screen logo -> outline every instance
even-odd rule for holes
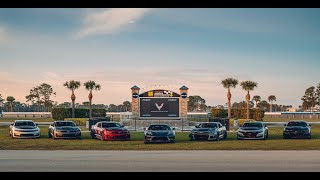
[[[160,106],[156,103],[155,104],[159,111],[160,111],[164,104],[163,102]]]

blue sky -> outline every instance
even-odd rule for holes
[[[51,84],[58,95],[52,99],[59,102],[70,101],[70,92],[62,86],[63,82],[73,79],[82,81],[94,80],[102,85],[101,91],[94,93],[93,103],[118,104],[131,99],[130,88],[134,85],[138,85],[144,91],[154,88],[169,88],[176,91],[184,84],[190,88],[189,95],[199,95],[206,99],[208,105],[226,104],[226,91],[221,85],[220,80],[232,76],[240,81],[251,80],[258,82],[258,87],[250,95],[260,95],[264,100],[270,95],[276,95],[278,104],[290,104],[296,107],[300,105],[305,89],[320,83],[320,60],[320,9],[243,9],[239,8],[225,9],[142,9],[0,9],[0,93],[5,97],[11,95],[21,102],[25,102],[25,97],[31,88],[43,82]],[[232,90],[232,102],[245,100],[245,92],[239,86]],[[87,92],[82,88],[76,91],[77,102],[87,101]]]

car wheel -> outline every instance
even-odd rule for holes
[[[309,134],[308,139],[311,139],[311,134]]]
[[[48,133],[48,137],[51,138],[52,138],[52,136],[50,132],[50,130]]]
[[[91,130],[90,135],[90,137],[93,139],[95,139],[95,135]]]
[[[227,132],[225,132],[223,139],[227,139]]]
[[[105,141],[105,139],[102,131],[100,135],[100,140],[103,141]]]
[[[217,135],[216,141],[219,141],[220,139],[220,134],[218,132]]]
[[[237,140],[241,140],[238,135],[237,136]]]
[[[56,134],[54,130],[52,133],[54,135],[52,136],[54,140],[58,139],[56,138]]]

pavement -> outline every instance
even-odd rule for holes
[[[89,151],[83,150],[79,151],[71,150],[56,150],[52,151],[44,150],[0,150],[0,172],[91,172],[95,171],[100,172],[320,172],[320,151],[226,151],[206,150],[162,151]]]

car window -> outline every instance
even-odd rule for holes
[[[152,125],[150,126],[149,126],[148,130],[171,130],[171,128],[169,126],[165,125]]]
[[[102,127],[104,128],[117,127],[123,127],[118,123],[102,123]]]
[[[302,121],[298,121],[294,122],[296,121],[292,121],[290,122],[289,122],[287,126],[301,126],[306,127],[307,125],[307,123]]]
[[[203,123],[198,126],[201,128],[217,128],[218,125],[215,123]]]
[[[244,122],[243,127],[262,127],[262,123],[245,123]]]
[[[57,127],[62,126],[74,126],[76,125],[72,122],[68,121],[64,122],[63,121],[61,122],[56,122],[56,125]]]
[[[18,121],[20,122],[15,122],[15,126],[35,126],[35,124],[33,122],[29,121]]]

